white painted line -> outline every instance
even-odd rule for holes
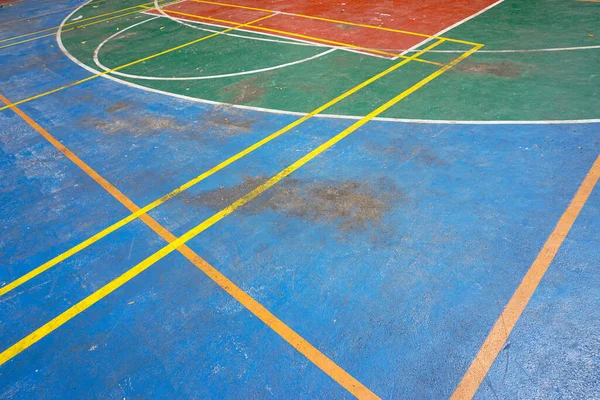
[[[505,0],[500,0],[484,8],[478,12],[436,33],[434,36],[440,36],[449,31],[470,20],[482,14],[492,8],[503,2]],[[418,48],[434,39],[435,38],[427,38],[420,42],[415,45],[401,53],[402,56],[409,52],[414,51]],[[465,51],[461,51],[462,54]],[[477,51],[480,52],[481,50]]]
[[[253,39],[254,40],[281,43],[307,46],[331,48],[363,55],[390,60],[394,60],[398,57],[389,57],[371,53],[358,49],[354,49],[342,46],[335,46],[322,43],[318,43],[315,41],[311,41],[264,32],[252,30],[244,28],[239,28],[235,31],[267,36],[277,38],[272,40],[261,38],[244,36],[233,33],[224,33],[224,35],[228,36]],[[222,28],[229,28],[232,26],[223,25],[212,22],[196,21],[187,18],[170,16],[161,9],[157,11],[164,17],[188,27],[195,29],[216,33],[218,31],[215,31],[200,27],[187,24],[184,21],[192,23],[205,25]],[[144,14],[151,15],[155,15],[148,10],[144,12]],[[280,14],[287,14],[289,13],[280,12]],[[181,0],[185,2],[186,0]]]
[[[161,77],[153,76],[128,74],[116,71],[111,71],[111,68],[107,67],[100,62],[99,57],[100,51],[104,45],[126,31],[145,23],[162,17],[159,16],[155,16],[155,17],[139,22],[121,30],[110,36],[98,45],[93,54],[93,61],[98,67],[105,71],[110,71],[111,75],[117,75],[128,78],[150,80],[173,81],[180,81],[201,80],[222,78],[253,74],[270,71],[287,67],[313,60],[326,55],[336,50],[335,48],[326,50],[315,55],[298,60],[265,68],[218,75],[212,75],[185,77]]]
[[[600,123],[600,118],[594,119],[554,120],[507,121],[509,120],[495,121],[489,121],[481,120],[477,121],[459,120],[437,120],[415,119],[385,118],[377,117],[373,121],[393,122],[421,124],[444,124],[467,125],[524,125],[565,124],[581,124]],[[283,115],[305,116],[307,113],[296,112],[250,106],[238,105],[215,101],[206,100],[163,91],[129,82],[110,75],[102,75],[105,78],[121,84],[144,91],[165,95],[180,99],[198,103],[229,107],[241,109]],[[62,41],[62,32],[64,25],[80,8],[94,0],[89,0],[79,8],[75,10],[66,17],[61,24],[56,34],[57,43],[62,53],[77,65],[93,74],[100,74],[101,72],[84,64],[72,55],[65,47]],[[365,116],[351,116],[328,114],[318,114],[314,118],[329,118],[355,120],[363,118]]]

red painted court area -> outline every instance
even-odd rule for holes
[[[294,1],[256,1],[250,6],[238,0],[227,4],[215,2],[194,0],[188,0],[162,8],[173,17],[191,21],[206,22],[228,27],[247,22],[263,17],[275,12],[279,14],[244,28],[246,30],[271,34],[323,44],[332,44],[338,42],[373,49],[385,49],[386,51],[398,53],[414,47],[426,40],[428,35],[434,35],[459,22],[476,14],[495,2],[494,0],[482,0],[467,2],[453,0],[445,2],[443,6],[432,1],[385,2],[375,5],[364,2],[339,2],[323,4],[314,2]],[[384,29],[400,30],[406,33],[389,31]],[[358,26],[353,24],[364,24],[369,26]],[[377,29],[372,23],[378,22]]]

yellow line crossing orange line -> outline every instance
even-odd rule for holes
[[[351,125],[268,180],[263,184],[212,216],[180,237],[174,239],[168,231],[164,230],[169,244],[100,289],[84,299],[5,350],[0,355],[0,365],[6,362],[111,293],[172,252],[179,249],[185,256],[184,250],[191,252],[189,259],[212,279],[289,343],[356,397],[365,399],[378,398],[375,394],[327,357],[224,276],[185,246],[186,242],[246,204],[319,155],[403,99],[416,91],[482,47],[481,45],[473,48],[442,68],[431,74]],[[119,195],[118,190],[111,185],[19,109],[13,106],[13,110],[17,113],[48,140],[104,187]],[[155,230],[163,228],[146,214],[139,216]],[[133,211],[139,211],[138,207],[126,198],[116,197]],[[408,61],[403,59],[386,73],[392,72]],[[421,51],[426,52],[444,41],[440,40]],[[2,101],[9,102],[3,96]]]
[[[113,224],[75,246],[34,269],[28,273],[0,288],[0,297],[4,295],[70,257],[113,232],[138,218],[141,215],[150,211],[205,179],[228,166],[266,144],[343,100],[412,60],[413,58],[425,53],[440,43],[435,43],[408,58],[375,75],[326,103],[304,116],[291,123],[222,162],[172,191],[130,215]]]
[[[362,398],[378,398],[370,390],[301,336],[270,312],[263,306],[208,263],[185,244],[178,243],[176,249],[206,275],[253,313],[291,345],[346,389],[357,394]],[[7,349],[0,353],[0,365],[5,363],[52,332],[59,327],[111,293],[146,269],[154,263],[139,264],[39,328]],[[132,212],[136,213],[141,209],[121,192],[43,128],[16,106],[11,109],[77,166]],[[150,216],[146,214],[142,214],[138,217],[147,225],[169,243],[173,243],[178,240],[175,236]],[[8,99],[0,94],[0,100],[8,104]]]

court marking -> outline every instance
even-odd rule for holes
[[[264,307],[186,245],[181,244],[176,247],[180,253],[230,295],[239,302],[299,352],[339,384],[351,393],[360,398],[371,399],[379,399],[369,389]],[[143,271],[135,267],[76,304],[32,333],[0,353],[0,366],[32,345],[130,280]],[[11,109],[18,115],[58,150],[132,212],[139,212],[140,208],[121,192],[54,137],[30,117],[17,107]],[[142,221],[169,243],[174,242],[177,238],[150,216],[146,214],[140,214]],[[0,94],[0,100],[6,103],[10,101]]]
[[[468,57],[472,52],[476,52],[477,48],[473,48],[470,52],[466,52],[460,57],[456,59],[454,63],[449,64],[435,73],[430,75],[419,83],[413,86],[398,97],[396,97],[396,102],[401,100],[404,97],[415,91],[420,87],[441,74],[454,65],[459,62],[464,58]],[[3,352],[0,356],[0,362],[3,356],[7,356],[14,353],[13,356],[19,353],[32,344],[36,342],[42,338],[37,334],[35,332],[28,336],[30,342],[21,340],[11,347]],[[311,358],[304,353],[302,353],[306,356],[318,366],[326,372],[324,368],[328,368],[331,369],[332,367],[330,364],[332,363],[331,360],[326,359],[324,362],[323,358],[324,356],[320,353]],[[357,384],[352,380],[344,386],[344,382],[340,382],[339,380],[335,380],[346,388],[352,392],[352,390],[357,391],[363,391],[359,386],[357,390]],[[388,73],[396,69],[410,61],[412,61],[408,57],[390,68],[384,72]],[[61,322],[58,326],[56,318],[43,326],[52,328],[51,331],[57,328],[65,322]],[[239,301],[243,303],[242,304],[248,307],[248,306],[252,307],[253,305],[249,303],[245,302],[245,303],[241,301],[246,299],[241,295],[237,297],[233,296]],[[365,86],[383,75],[381,73],[366,81],[362,84]],[[344,376],[344,373],[347,374],[345,371],[341,372],[334,369],[333,373],[341,374],[341,379],[347,380],[351,378],[353,377],[348,378],[348,376]],[[89,304],[85,303],[85,300],[77,304],[81,307],[83,307],[80,312],[84,310],[94,303]],[[422,51],[423,54],[429,49],[433,48],[445,40],[440,40],[439,42],[435,43]],[[260,318],[266,323],[276,317],[267,315],[268,318],[263,320],[264,319]],[[366,121],[361,124],[360,121],[356,123],[352,126],[356,126],[355,130],[356,129],[363,124],[367,122]],[[105,293],[106,294],[100,298],[103,298],[117,288],[113,288]],[[299,340],[293,337],[289,340],[286,339],[286,337],[282,336],[291,344],[294,345],[290,340]],[[275,331],[281,335],[286,334],[290,334],[285,332],[281,333],[279,331]],[[68,310],[77,310],[77,305]],[[360,85],[353,90],[355,91],[360,89],[361,85]],[[303,344],[301,348],[305,348],[307,344]],[[369,115],[364,118],[371,117],[368,119],[372,119],[372,116]],[[265,19],[270,16],[265,16],[260,19]],[[13,105],[12,109],[19,109]],[[223,287],[224,288],[230,288],[230,285]],[[416,54],[412,57],[416,57],[420,54]],[[305,119],[305,117],[298,120],[301,121]],[[302,349],[294,346],[300,351]],[[382,108],[380,112],[385,111]],[[348,93],[345,95],[349,95],[352,93]],[[202,270],[206,272],[206,268]],[[273,329],[275,330],[275,328],[269,325]],[[26,346],[23,346],[28,343],[30,343]],[[322,364],[317,364],[318,361]],[[334,367],[340,368],[335,365]],[[391,107],[391,103],[388,107]],[[327,107],[329,105],[323,105]],[[349,92],[353,92],[352,90]],[[129,278],[132,279],[133,277]],[[215,36],[217,35],[212,35]],[[139,273],[142,271],[138,272]]]
[[[242,207],[325,151],[333,146],[383,112],[436,78],[478,50],[484,45],[477,45],[463,54],[388,101],[330,139],[296,161],[258,187],[207,219],[172,242],[162,248],[129,270],[25,337],[7,349],[0,353],[0,365],[4,363],[55,330],[62,325],[105,297],[196,236],[238,209]],[[353,382],[338,382],[354,395],[359,398],[378,398],[375,394],[342,370]],[[320,353],[328,363],[324,366],[314,363],[327,373],[332,366],[339,367]],[[443,38],[429,47],[434,47],[444,42]],[[265,324],[268,320],[262,315],[257,315]],[[398,68],[407,61],[403,60],[396,64]],[[275,318],[274,314],[269,314],[270,318]],[[300,349],[290,342],[295,348]]]
[[[521,125],[535,125],[550,124],[554,125],[571,124],[589,124],[600,123],[600,118],[582,119],[554,120],[438,120],[424,119],[376,117],[372,121],[400,123],[429,124],[472,125],[508,125],[512,124]],[[109,75],[103,75],[104,78],[140,90],[172,97],[188,101],[219,106],[226,106],[238,109],[255,111],[279,115],[285,115],[304,116],[308,113],[252,106],[233,104],[199,98],[148,87]],[[62,53],[75,64],[93,74],[99,74],[99,71],[81,62],[68,51],[62,41],[61,32],[60,27],[56,34],[57,43]],[[316,116],[317,118],[336,119],[358,120],[364,116],[355,115],[327,114],[323,113]],[[67,17],[63,22],[67,21],[76,10],[72,14]],[[477,53],[486,51],[482,49]]]
[[[273,39],[254,37],[245,36],[232,33],[228,33],[226,36],[243,38],[244,39],[251,39],[261,41],[296,45],[301,46],[326,47],[331,48],[330,46],[298,40],[299,39],[288,38],[284,41],[280,39]],[[164,12],[160,6],[157,7],[157,0],[154,0],[154,7],[148,7],[148,11],[152,11],[155,10],[165,17],[179,24],[193,29],[206,31],[214,33],[216,31],[199,26],[186,23],[186,21],[198,24],[201,22],[186,20],[170,16]],[[237,31],[246,32],[280,38],[279,36],[271,35],[261,32],[252,32],[241,29]],[[225,27],[204,22],[202,24],[216,27],[225,28]]]
[[[52,259],[19,278],[0,288],[0,297],[37,276],[116,230],[139,217],[142,213],[146,213],[219,171],[287,132],[367,86],[411,61],[410,57],[371,77],[300,118],[225,160],[217,165],[137,211],[133,214],[120,220],[84,241]],[[429,46],[420,52],[424,54],[438,45]]]
[[[586,175],[569,205],[560,218],[555,227],[521,282],[500,315],[468,369],[452,395],[450,400],[472,399],[507,340],[523,312],[550,266],[561,246],[600,178],[600,154]]]
[[[404,34],[414,36],[426,37],[432,39],[443,39],[454,42],[474,46],[478,45],[478,43],[451,38],[432,35],[416,32],[372,25],[366,24],[356,23],[334,19],[314,16],[303,14],[286,12],[277,10],[271,10],[267,9],[236,5],[234,4],[203,0],[189,0],[189,1],[206,4],[218,5],[226,7],[238,8],[258,11],[267,12],[276,12],[282,15],[286,15],[309,19],[324,21],[334,23],[380,30]]]
[[[4,22],[0,23],[0,26],[23,21],[40,18],[46,16],[55,14],[68,11],[80,7],[79,5],[73,7],[69,7],[59,10],[42,14],[39,14],[32,16],[18,19]],[[97,0],[97,2],[101,2],[105,0]]]
[[[109,71],[104,71],[80,80],[71,83],[16,102],[0,107],[0,111],[49,95],[78,85],[118,70],[155,58],[200,42],[219,35],[222,33],[217,33],[201,37],[192,41],[174,47],[128,63],[115,68]],[[222,32],[234,30],[238,27],[248,26],[249,25],[271,17],[274,15],[268,15],[249,22],[236,26],[230,28]]]
[[[307,40],[312,40],[334,45],[339,46],[341,50],[345,48],[377,53],[395,58],[399,57],[404,58],[408,57],[397,53],[393,53],[346,43],[326,39],[282,30],[253,25],[251,28],[262,31],[276,33],[284,36],[287,35]],[[204,19],[210,21],[219,22],[227,24],[235,24],[235,22],[216,18],[176,11],[162,9],[167,13],[185,16],[193,18]],[[442,66],[443,64],[437,62],[421,59],[415,59],[415,61],[438,66]],[[454,39],[442,38],[447,41],[455,41]],[[468,44],[472,46],[474,44]]]
[[[375,57],[379,57],[394,60],[398,57],[389,57],[395,54],[383,51],[389,55],[387,57],[382,55],[370,53],[366,53],[346,47],[340,46],[327,45],[320,43],[316,43],[313,41],[308,41],[295,38],[284,38],[287,40],[293,40],[296,45],[313,46],[332,48],[338,49],[363,55],[367,55]],[[207,29],[185,23],[187,22],[198,23],[223,28],[229,27],[225,25],[212,24],[205,21],[202,22],[198,21],[192,21],[188,19],[179,18],[168,15],[160,6],[157,6],[157,0],[154,0],[154,9],[164,17],[182,25],[195,29],[201,30],[205,30]],[[263,39],[254,38],[254,40],[272,41],[278,43],[291,43],[286,41],[281,41],[282,37],[279,35],[275,35],[270,33],[240,29],[239,32],[245,32],[277,38],[279,39],[269,39],[261,38]],[[245,36],[233,34],[227,34],[227,36],[246,38]],[[183,0],[179,3],[186,1]]]
[[[120,12],[125,11],[136,8],[139,8],[143,5],[138,5],[130,7],[109,12],[95,16],[89,17],[75,21],[73,21],[56,26],[20,35],[5,39],[0,40],[0,44],[7,41],[15,40],[20,38],[29,36],[54,30],[59,29],[63,26],[68,26],[90,20],[114,14]],[[65,20],[69,19],[76,11],[80,9],[84,6],[88,5],[94,1],[93,0],[80,6],[72,13],[67,16]],[[153,2],[143,4],[153,4]]]
[[[116,19],[142,12],[139,10],[132,11],[96,21],[91,22],[83,25],[79,25],[63,30],[63,32],[67,32],[79,29]],[[20,41],[7,44],[0,47],[0,49],[6,48],[22,44],[29,42],[47,37],[55,36],[56,32],[51,32],[51,33],[27,39]],[[78,20],[77,22],[84,21],[82,20]]]
[[[462,20],[436,33],[436,36],[440,36],[453,29],[484,13],[489,10],[504,2],[504,0],[498,0],[498,1],[490,5]],[[432,38],[428,38],[413,46],[402,53],[403,55],[418,48],[423,45],[429,42]]]
[[[335,51],[335,48],[330,48],[320,53],[299,60],[264,68],[226,74],[184,77],[159,77],[153,76],[128,74],[116,71],[111,73],[114,75],[138,79],[152,80],[175,81],[198,80],[214,79],[238,76],[247,75],[275,70],[299,64],[319,58]],[[100,68],[105,71],[111,70],[99,61],[99,53],[103,46],[110,41],[128,30],[150,21],[156,20],[161,17],[157,16],[152,18],[142,21],[120,30],[103,41],[98,46],[94,51],[93,56],[94,63]],[[201,29],[203,30],[215,33],[221,32],[207,29]],[[252,40],[252,37],[244,37],[240,35],[236,36]],[[226,33],[225,36],[231,35]]]
[[[242,27],[248,27],[255,23],[274,16],[277,14],[271,14],[240,25],[236,25],[223,31],[202,37],[175,47],[163,51],[131,62],[114,68],[109,71],[98,72],[94,75],[48,91],[4,106],[0,107],[0,111],[52,94],[94,79],[128,67],[186,47],[207,39],[217,36]],[[57,31],[57,41],[61,50],[65,52],[66,50],[61,40],[62,28]],[[65,18],[64,22],[70,18],[78,9]],[[455,41],[454,39],[446,38],[440,38],[440,40]],[[207,17],[200,17],[189,14],[193,17],[200,18],[211,18]],[[68,57],[72,60],[76,59],[69,54]],[[418,60],[414,56],[410,60]],[[89,3],[87,3],[81,6],[83,7]],[[78,61],[77,65],[82,65]],[[407,56],[403,58],[409,59]],[[433,63],[437,65],[440,63]],[[122,80],[116,80],[120,82]]]
[[[503,49],[481,50],[477,53],[524,53],[547,52],[555,52],[570,51],[587,50],[600,49],[600,45],[590,45],[588,46],[574,46],[570,47],[548,48],[522,49]],[[431,53],[462,53],[462,50],[432,50]],[[418,51],[419,49],[411,48],[403,51],[406,53]],[[378,50],[391,51],[395,49],[378,48]]]

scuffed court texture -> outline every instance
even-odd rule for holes
[[[0,399],[112,398],[295,399],[600,399],[600,189],[600,2],[588,0],[410,0],[406,1],[162,0],[0,0]]]

